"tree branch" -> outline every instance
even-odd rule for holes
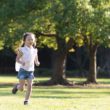
[[[35,34],[38,38],[39,36],[52,37],[56,37],[58,35],[56,34],[49,33],[45,33],[38,31],[36,31]]]
[[[87,36],[87,35],[82,34],[84,38],[84,41],[85,45],[89,47],[89,42]]]
[[[74,43],[73,37],[72,39],[71,37],[67,43],[67,51],[73,47]]]

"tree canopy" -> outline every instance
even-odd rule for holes
[[[42,31],[40,32],[50,33],[54,34],[59,33],[62,38],[70,39],[68,37],[77,38],[75,37],[77,33],[82,33],[83,35],[88,34],[92,34],[92,36],[94,40],[94,42],[106,45],[109,44],[108,41],[109,37],[110,17],[109,18],[110,12],[110,0],[76,0],[78,1],[70,0],[68,3],[68,0],[45,0],[47,1],[39,0],[11,0],[9,1],[5,0],[1,0],[0,3],[1,8],[0,13],[1,17],[0,18],[0,23],[1,31],[0,29],[1,48],[5,42],[5,46],[11,46],[21,39],[22,35],[23,32],[27,31],[31,31],[35,32],[37,30]],[[44,44],[49,46],[50,47],[56,47],[55,39],[52,37],[53,38],[48,37],[44,38],[45,37],[40,37],[40,44]]]

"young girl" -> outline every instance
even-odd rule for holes
[[[19,84],[15,85],[13,89],[12,88],[12,93],[15,94],[17,94],[15,93],[19,90],[23,91],[25,83],[26,80],[27,82],[27,89],[24,102],[24,105],[27,105],[28,103],[29,98],[32,90],[32,84],[34,77],[34,73],[33,75],[34,69],[34,68],[35,63],[38,67],[40,64],[40,63],[38,59],[37,49],[35,48],[36,42],[35,35],[32,33],[28,32],[24,34],[23,39],[23,43],[22,47],[19,48],[19,50],[17,54],[16,60],[16,64],[18,63],[20,65],[20,69],[18,71],[18,76],[17,76],[19,80]]]

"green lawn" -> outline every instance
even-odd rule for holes
[[[28,106],[24,106],[23,104],[24,96],[24,92],[19,92],[15,95],[11,94],[11,92],[12,86],[0,86],[0,110],[110,110],[110,89],[108,88],[78,88],[59,86],[53,86],[45,87],[41,86],[37,87],[33,87],[33,92],[31,98],[30,103]],[[0,78],[0,82],[12,82],[10,83],[17,82],[17,79],[14,77],[7,77],[1,76]],[[98,81],[102,83],[103,82],[106,84],[110,84],[109,79],[99,79]],[[70,80],[78,81],[82,81],[85,79],[79,79],[75,78],[75,79],[70,78]],[[49,78],[38,78],[39,81],[43,80],[47,80]],[[5,78],[5,81],[4,80]]]

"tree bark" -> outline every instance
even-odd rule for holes
[[[57,44],[58,46],[58,50],[53,53],[52,62],[53,60],[52,65],[52,67],[53,73],[50,81],[52,85],[53,84],[57,84],[66,85],[70,85],[70,82],[66,79],[66,75],[65,70],[66,72],[66,66],[67,52],[67,45],[65,41],[66,40],[59,37],[56,37]]]
[[[69,84],[67,80],[66,81],[66,76],[65,72],[66,68],[66,53],[62,53],[59,51],[55,51],[57,52],[54,52],[52,60],[53,60],[52,71],[53,69],[53,74],[51,79],[54,84],[63,84],[61,85]]]
[[[90,63],[89,64],[89,73],[87,78],[87,82],[90,83],[97,83],[96,78],[97,80],[97,62],[96,58],[97,50],[97,46],[91,46],[90,50],[89,51],[89,56],[90,54],[89,59]]]
[[[91,35],[86,36],[88,35],[83,35],[84,37],[84,41],[87,48],[88,46],[89,60],[89,72],[87,77],[87,81],[83,83],[95,83],[96,84],[97,83],[96,78],[97,80],[97,61],[96,56],[97,58],[96,53],[97,55],[97,49],[99,45],[98,41],[97,43],[94,43],[92,35],[90,34]]]

